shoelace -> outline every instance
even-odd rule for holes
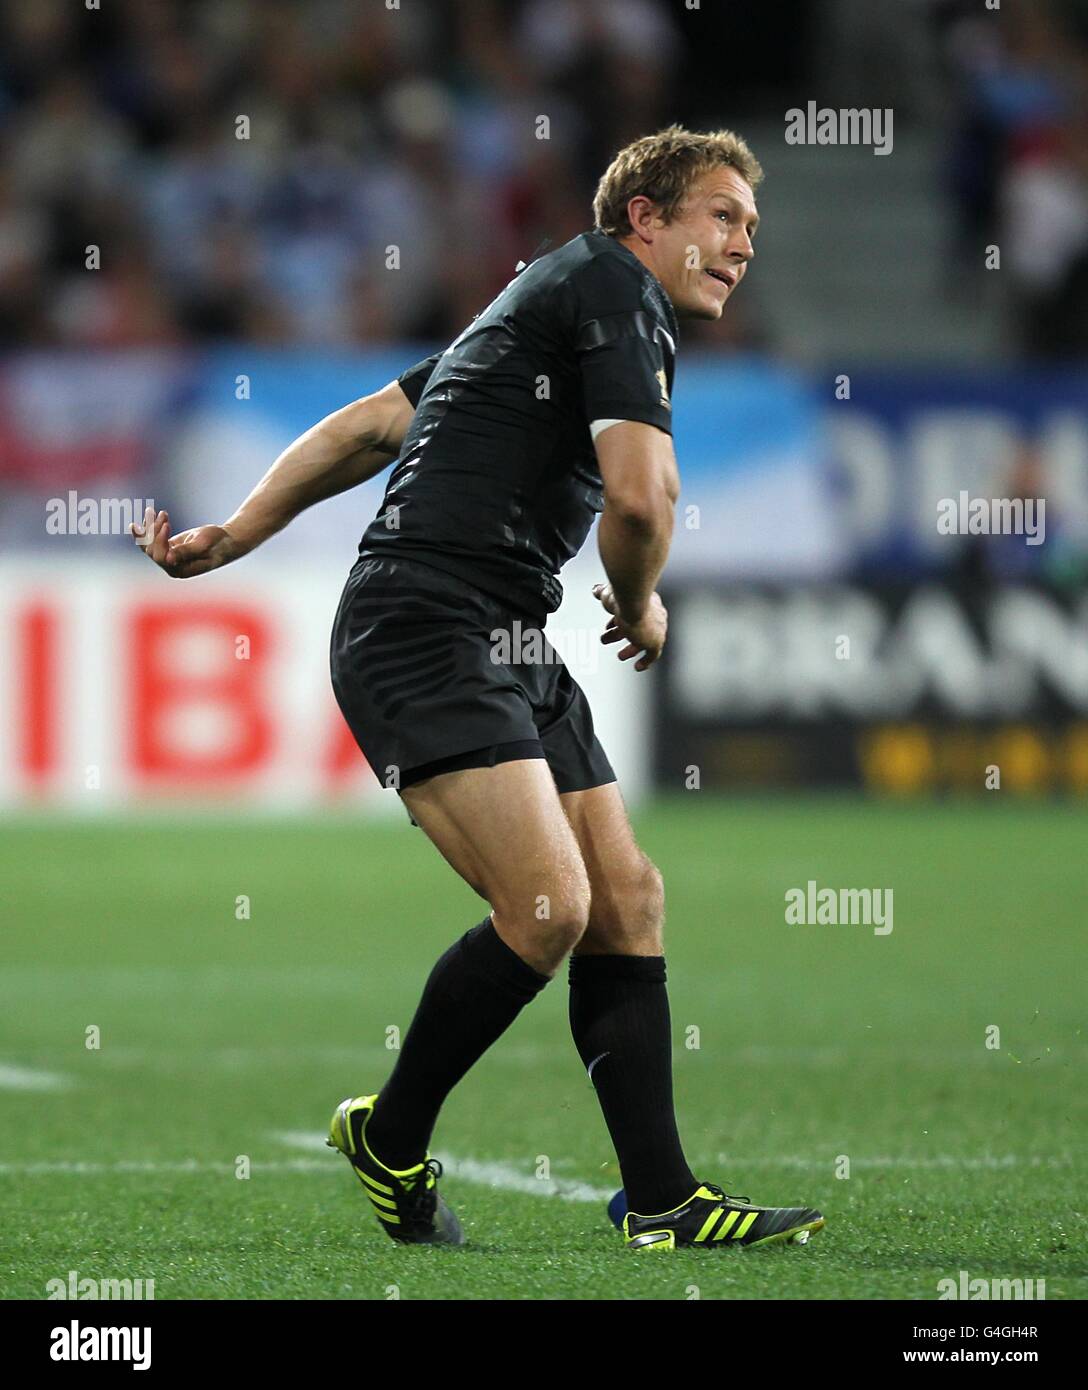
[[[750,1205],[750,1199],[746,1196],[738,1196],[727,1194],[724,1189],[717,1185],[712,1183],[704,1183],[703,1186],[724,1201],[746,1205]]]
[[[429,1158],[423,1162],[420,1173],[414,1180],[407,1194],[407,1201],[411,1219],[429,1223],[433,1216],[437,1200],[436,1187],[437,1180],[442,1176],[443,1168],[440,1160]]]

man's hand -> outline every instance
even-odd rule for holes
[[[593,586],[593,593],[612,616],[601,638],[602,644],[613,644],[624,641],[628,644],[616,654],[623,662],[640,655],[635,665],[636,671],[643,671],[658,660],[665,644],[667,629],[667,611],[658,594],[654,591],[638,622],[627,622],[620,617],[611,584],[600,583]]]
[[[246,553],[246,549],[222,526],[208,525],[190,529],[171,538],[169,518],[165,510],[155,514],[150,507],[145,513],[143,526],[133,523],[131,533],[152,560],[173,578],[189,578],[219,568]]]

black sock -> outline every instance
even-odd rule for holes
[[[687,1165],[677,1131],[673,1105],[670,1020],[664,958],[611,955],[583,955],[570,959],[570,1024],[575,1043],[596,1091],[619,1161],[629,1209],[648,1215],[665,1213],[684,1202],[699,1185]]]
[[[423,1160],[439,1110],[449,1092],[479,1058],[505,1032],[521,1010],[549,980],[530,966],[500,939],[489,917],[452,945],[436,963],[427,982],[390,1079],[382,1089],[366,1130],[368,1146],[388,1168],[405,1169]]]

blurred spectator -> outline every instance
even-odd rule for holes
[[[1001,246],[1004,268],[1012,282],[1019,345],[1028,355],[1051,358],[1088,356],[1088,7],[1083,0],[1007,0],[999,12],[987,11],[965,0],[935,0],[935,13],[943,32],[958,105],[949,171],[949,188],[957,215],[957,272],[981,275],[984,248],[993,242]]]
[[[676,0],[412,0],[392,10],[381,0],[112,0],[95,11],[68,0],[0,0],[0,344],[79,347],[239,340],[334,347],[454,336],[546,239],[555,247],[590,225],[594,183],[619,145],[672,120],[741,125],[756,110],[779,122],[782,109],[831,80],[861,101],[876,66],[910,117],[935,120],[943,84],[928,80],[926,9],[933,14],[955,108],[951,192],[957,212],[961,268],[981,265],[980,245],[1003,240],[1027,346],[1046,355],[1088,351],[1086,215],[1087,0],[1006,0],[997,13],[972,0],[781,0],[772,17],[762,0],[714,0],[694,11]],[[727,323],[691,336],[727,350],[758,347],[758,299],[745,300]],[[100,248],[101,269],[86,269],[87,247]],[[891,40],[884,15],[899,14]]]
[[[116,0],[96,11],[48,0],[0,4],[0,343],[92,347],[232,340],[329,346],[452,337],[546,240],[556,246],[590,225],[594,183],[615,147],[676,117],[672,97],[684,45],[666,0],[464,0],[388,7],[351,0]],[[98,247],[100,266],[88,269],[88,248]]]

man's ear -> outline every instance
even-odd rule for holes
[[[637,195],[629,201],[627,208],[628,218],[634,234],[647,244],[653,240],[654,226],[658,212],[656,204],[645,195]]]

